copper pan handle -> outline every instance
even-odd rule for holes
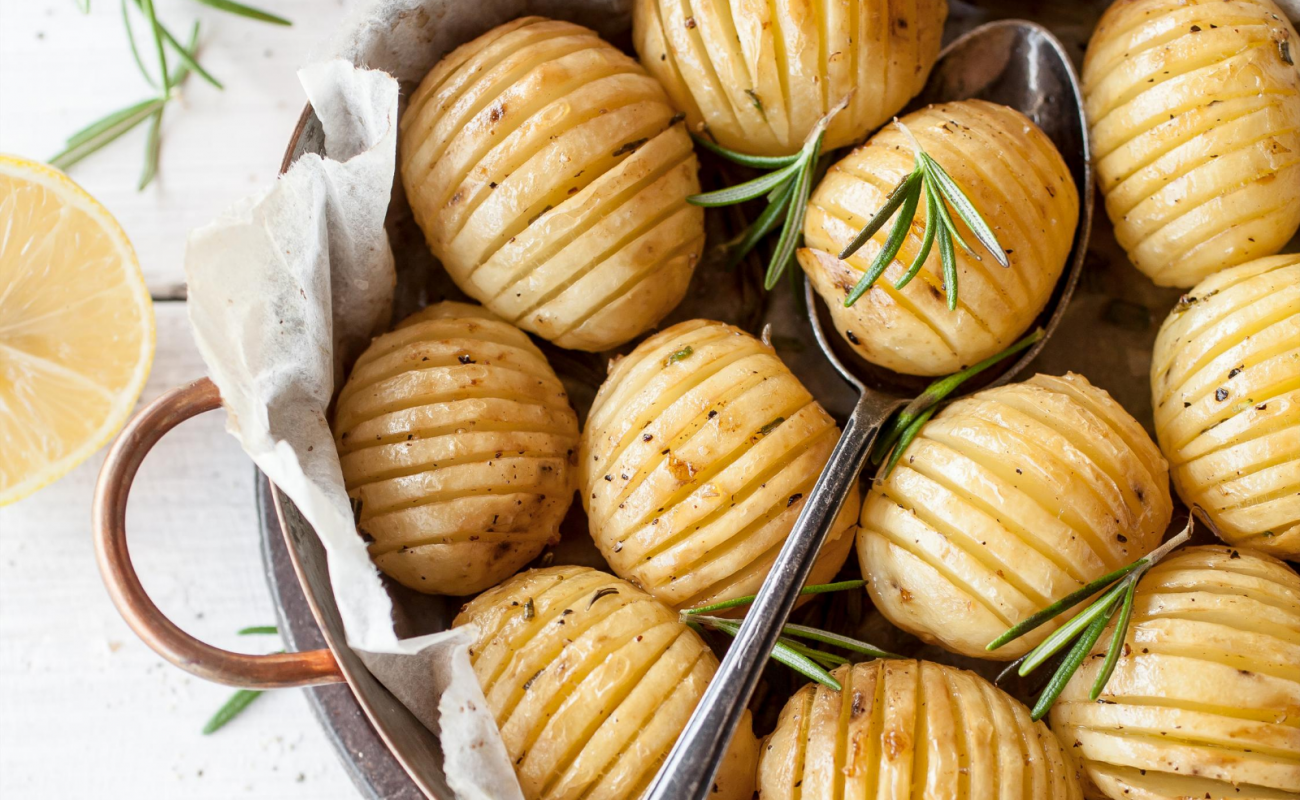
[[[158,654],[180,668],[206,680],[249,689],[289,688],[343,682],[343,677],[334,655],[328,649],[269,655],[246,655],[215,648],[190,636],[163,615],[144,590],[131,561],[126,541],[125,518],[128,495],[141,462],[155,444],[168,432],[183,421],[221,406],[218,390],[209,379],[204,378],[169,391],[138,413],[126,426],[110,450],[98,478],[92,510],[92,527],[98,564],[112,601],[133,631]]]

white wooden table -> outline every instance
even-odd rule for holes
[[[357,795],[300,693],[292,690],[264,696],[224,730],[205,738],[199,730],[231,691],[193,678],[164,662],[136,639],[114,611],[98,577],[88,530],[91,494],[102,454],[43,491],[0,512],[0,798],[220,798],[353,798]],[[223,207],[273,181],[285,144],[305,100],[294,73],[356,3],[343,0],[249,0],[294,21],[292,29],[265,25],[212,11],[191,0],[155,0],[160,15],[178,34],[202,18],[201,62],[227,86],[223,93],[192,77],[165,119],[160,179],[142,194],[135,189],[144,150],[143,127],[73,169],[71,175],[115,214],[133,240],[156,302],[159,344],[144,400],[204,373],[185,317],[182,255],[188,230],[211,220]],[[133,556],[151,596],[181,627],[217,646],[259,652],[278,648],[275,637],[236,637],[236,629],[275,621],[260,562],[252,467],[214,413],[184,426],[166,438],[141,469],[128,518]],[[118,0],[91,0],[92,14],[82,17],[74,0],[0,0],[0,151],[41,159],[51,156],[70,132],[110,111],[145,98],[150,90],[136,71],[123,33]]]

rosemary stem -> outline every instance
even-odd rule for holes
[[[757,595],[748,595],[703,606],[682,610],[680,614],[684,620],[690,616],[705,614],[716,611],[728,609],[750,604],[757,600]],[[849,580],[832,583],[805,586],[800,592],[801,596],[836,592],[866,587],[866,580]]]

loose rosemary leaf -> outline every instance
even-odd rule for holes
[[[696,144],[713,153],[732,162],[757,169],[775,169],[795,163],[801,154],[797,152],[788,156],[767,157],[749,155],[725,148],[705,137],[691,134],[692,138]]]
[[[198,0],[201,4],[223,11],[263,22],[291,27],[292,21],[259,9],[255,8],[230,0]]]

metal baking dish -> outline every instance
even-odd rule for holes
[[[323,546],[289,498],[259,478],[266,520],[263,526],[269,571],[290,641],[311,642],[320,649],[278,655],[250,656],[219,650],[194,639],[164,617],[147,596],[133,568],[126,545],[125,509],[132,478],[149,449],[177,423],[221,405],[216,389],[206,378],[170,391],[139,413],[127,426],[108,454],[95,499],[95,538],[100,565],[113,600],[135,632],[164,658],[199,677],[237,687],[280,688],[346,683],[348,692],[330,688],[315,696],[316,708],[360,787],[370,796],[406,800],[423,795],[438,800],[453,800],[443,774],[439,740],[372,676],[346,642],[330,585]],[[1147,374],[1157,326],[1178,298],[1179,291],[1157,288],[1129,265],[1103,214],[1095,220],[1084,273],[1057,333],[1032,366],[1042,373],[1080,372],[1106,390],[1149,428],[1152,421]],[[1090,31],[1109,0],[1073,3],[1013,2],[975,4],[951,0],[947,41],[988,20],[1016,17],[1039,21],[1063,41],[1078,66]],[[412,223],[406,201],[396,187],[387,225],[398,263],[409,268],[399,279],[398,315],[449,291],[425,276],[439,274]],[[713,276],[708,306],[687,302],[673,317],[711,316],[753,328],[773,306],[788,305],[782,312],[792,319],[791,294],[764,296],[750,282],[734,274]],[[458,599],[419,595],[394,589],[402,636],[446,628],[459,606]],[[790,359],[802,379],[832,413],[844,417],[852,398],[829,365],[824,364],[807,334],[808,357]],[[549,349],[576,405],[584,408],[603,374],[603,361]],[[290,138],[281,171],[305,153],[323,153],[323,130],[309,105]],[[589,543],[583,545],[585,525],[579,509],[566,524],[579,533],[560,544],[556,562],[601,564]],[[999,666],[960,658],[915,642],[883,640],[881,646],[994,674]],[[765,696],[779,709],[789,682],[777,680]],[[879,620],[863,598],[859,619],[868,629]],[[318,630],[306,624],[308,608]],[[765,703],[762,686],[754,704]],[[885,636],[906,637],[895,630]]]

